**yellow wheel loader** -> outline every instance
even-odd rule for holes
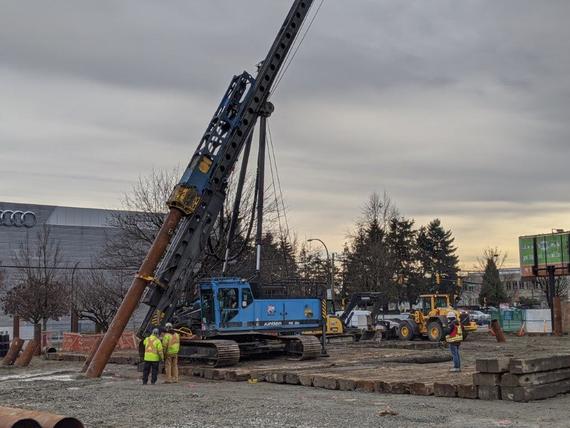
[[[473,321],[471,321],[467,312],[458,311],[450,304],[450,296],[447,294],[427,294],[420,296],[420,308],[413,310],[410,314],[409,318],[401,321],[398,331],[398,335],[401,340],[412,340],[416,337],[426,337],[431,341],[435,342],[443,340],[446,334],[449,334],[449,329],[447,315],[450,311],[455,311],[459,313],[463,329],[463,335],[465,339],[469,332],[477,331],[477,324]]]

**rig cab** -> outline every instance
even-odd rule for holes
[[[314,328],[322,327],[321,299],[308,297],[266,298],[258,298],[248,281],[237,278],[214,278],[200,284],[201,320],[202,336],[206,337],[257,333],[269,333],[286,334]]]

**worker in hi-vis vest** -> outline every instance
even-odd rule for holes
[[[166,331],[163,337],[162,344],[165,355],[165,367],[166,379],[165,383],[178,383],[178,355],[180,348],[180,338],[179,334],[175,332],[171,323],[166,323],[165,327]]]
[[[159,335],[159,330],[154,328],[151,335],[144,339],[144,355],[143,378],[143,386],[148,383],[149,372],[152,372],[151,380],[151,384],[155,384],[157,380],[159,367],[159,362],[164,359],[163,348],[161,341],[158,337]]]
[[[449,345],[450,351],[452,356],[453,364],[453,368],[450,369],[450,372],[461,372],[461,365],[459,347],[463,339],[463,334],[461,322],[459,314],[452,310],[448,312],[447,317],[448,323],[451,330],[449,335],[446,336],[446,341]]]

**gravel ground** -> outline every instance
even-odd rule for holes
[[[201,379],[184,377],[178,385],[158,384],[154,386],[142,386],[137,372],[133,367],[109,365],[108,375],[99,380],[77,379],[76,374],[80,364],[61,362],[35,361],[32,368],[24,371],[13,368],[0,368],[0,405],[42,410],[77,417],[89,427],[263,427],[407,427],[448,425],[458,427],[567,427],[570,394],[545,401],[523,404],[500,401],[490,402],[471,400],[334,391],[296,386],[261,383],[256,384],[208,381]],[[384,412],[397,414],[382,416]]]

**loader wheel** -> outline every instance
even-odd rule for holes
[[[400,326],[398,333],[400,340],[413,340],[413,332],[411,326],[407,323],[405,323]]]
[[[433,321],[428,324],[428,337],[430,341],[435,342],[441,341],[443,337],[443,329],[441,323],[437,321]]]

